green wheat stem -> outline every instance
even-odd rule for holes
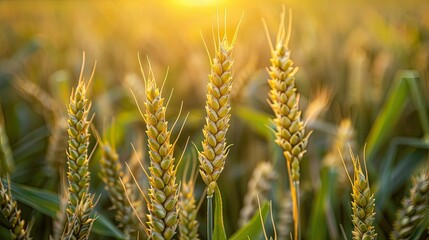
[[[296,191],[296,196],[298,208],[297,209],[298,221],[300,221],[301,217],[300,198],[300,194],[299,181],[295,181],[294,184]],[[299,224],[298,227],[298,239],[301,239],[301,224]]]
[[[211,196],[207,196],[207,238],[208,240],[212,240],[213,236],[213,195]]]

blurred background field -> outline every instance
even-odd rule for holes
[[[0,1],[0,101],[5,132],[9,140],[15,167],[10,177],[13,183],[57,193],[60,189],[60,177],[47,160],[46,154],[52,129],[52,113],[44,106],[19,90],[18,81],[31,82],[47,93],[55,102],[54,112],[65,111],[71,89],[77,82],[82,62],[82,51],[86,54],[85,77],[90,78],[93,62],[97,62],[94,78],[89,88],[95,127],[102,133],[114,129],[115,139],[121,160],[126,161],[134,155],[130,142],[138,145],[139,138],[145,138],[143,120],[138,111],[130,89],[135,93],[137,102],[142,106],[144,96],[138,54],[146,70],[149,57],[159,84],[167,75],[163,94],[167,99],[174,88],[167,111],[169,122],[173,124],[183,102],[183,108],[178,125],[185,124],[175,155],[179,157],[188,136],[197,147],[201,146],[207,76],[209,72],[209,58],[202,39],[206,41],[209,53],[213,53],[212,28],[216,33],[219,14],[223,32],[223,17],[226,12],[226,32],[231,37],[242,16],[235,51],[235,81],[233,89],[231,126],[226,140],[233,145],[219,184],[223,194],[225,224],[228,236],[237,230],[240,210],[253,169],[262,161],[271,161],[276,167],[278,177],[274,181],[269,195],[274,207],[280,209],[281,201],[289,201],[283,195],[288,185],[283,157],[274,143],[268,119],[272,114],[266,101],[268,89],[266,68],[269,64],[269,46],[261,18],[266,20],[272,40],[276,33],[283,4],[293,12],[292,34],[290,41],[291,56],[299,70],[295,76],[305,120],[311,112],[306,110],[312,101],[321,105],[321,112],[307,124],[313,131],[301,170],[304,239],[341,239],[340,224],[350,238],[349,181],[339,182],[340,171],[345,171],[324,159],[330,151],[342,119],[350,118],[355,143],[352,149],[361,156],[366,143],[370,181],[376,193],[377,217],[377,230],[380,239],[386,239],[391,229],[400,200],[408,191],[410,175],[428,165],[427,154],[429,80],[429,1],[342,1],[338,0],[320,1],[244,1],[178,0],[142,1]],[[52,219],[46,213],[21,200],[24,218],[35,219],[32,233],[35,239],[48,239],[51,229]],[[108,209],[110,204],[98,173],[100,154],[95,150],[91,163],[92,192],[101,195],[96,209],[113,222],[113,213]],[[205,213],[203,208],[199,213],[201,235],[205,234]],[[199,179],[196,188],[197,195],[202,193],[204,185]],[[328,183],[337,188],[322,196]],[[103,232],[93,233],[93,239],[105,239]],[[148,159],[145,144],[140,144],[144,159]],[[65,152],[56,157],[58,162],[66,162]],[[314,100],[326,90],[326,101]],[[192,156],[193,147],[191,143],[186,150],[186,156]],[[336,168],[333,178],[326,172]],[[180,127],[175,128],[172,135],[177,136]],[[190,157],[185,157],[182,169]]]

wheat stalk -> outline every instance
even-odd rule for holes
[[[144,105],[146,110],[144,117],[146,124],[150,159],[149,176],[150,187],[148,197],[149,195],[148,211],[149,239],[172,239],[175,234],[178,223],[178,209],[177,205],[178,199],[178,186],[176,182],[176,169],[174,164],[175,160],[173,156],[174,146],[170,143],[171,133],[167,127],[167,122],[165,118],[166,108],[164,105],[164,100],[154,78],[152,70],[150,67],[148,76],[145,80],[146,100]]]
[[[125,179],[124,174],[123,167],[119,160],[119,158],[115,148],[109,142],[98,137],[98,142],[101,148],[102,157],[100,161],[101,169],[101,177],[109,194],[110,199],[113,204],[113,206],[116,211],[115,218],[125,235],[126,239],[130,239],[135,238],[138,227],[138,220],[133,213],[133,208],[130,204],[137,205],[137,202],[134,196],[135,196],[131,191],[131,183],[129,178]],[[120,181],[122,178],[122,184]]]
[[[68,126],[69,144],[67,153],[68,159],[68,170],[67,175],[69,187],[68,190],[69,191],[67,208],[67,221],[65,230],[62,238],[67,239],[72,236],[78,239],[88,239],[92,224],[95,219],[88,215],[92,211],[93,205],[93,196],[89,193],[90,175],[88,168],[89,160],[88,154],[89,138],[89,127],[92,120],[88,120],[88,115],[90,107],[90,103],[86,96],[87,86],[83,78],[84,60],[82,67],[77,87],[72,92],[68,109]]]
[[[246,194],[244,198],[244,204],[240,212],[239,224],[242,228],[251,218],[254,214],[258,208],[257,199],[258,196],[261,202],[265,201],[269,192],[272,187],[272,182],[276,177],[276,173],[271,163],[269,162],[260,162],[256,167],[253,173],[251,178],[248,183],[248,189]]]
[[[13,200],[10,188],[10,183],[7,190],[4,185],[1,179],[0,182],[0,209],[2,214],[6,218],[10,225],[6,226],[2,225],[4,227],[8,229],[10,233],[11,240],[27,240],[31,239],[29,235],[29,230],[25,228],[25,221],[21,219],[21,210],[18,209],[17,202]]]
[[[300,162],[306,150],[308,138],[310,134],[305,135],[305,125],[301,118],[301,112],[299,108],[299,95],[296,88],[294,75],[298,69],[293,66],[293,62],[290,57],[291,52],[288,46],[290,33],[286,33],[286,29],[284,24],[285,14],[284,8],[283,10],[275,47],[272,44],[266,25],[265,27],[269,41],[271,53],[271,66],[267,69],[269,76],[268,82],[270,89],[268,96],[268,101],[275,115],[274,121],[276,128],[276,138],[275,142],[283,149],[283,153],[286,159],[286,163],[288,172],[293,205],[294,225],[294,239],[300,239],[299,228],[299,189],[300,167]],[[289,31],[291,30],[291,26],[289,26]],[[291,24],[291,19],[288,23]]]
[[[365,164],[365,172],[363,172],[359,159],[359,158],[354,156],[350,149],[351,160],[352,159],[354,173],[353,176],[353,181],[349,176],[349,179],[352,185],[352,221],[354,228],[352,232],[353,238],[354,240],[369,239],[376,239],[377,234],[376,234],[373,222],[375,218],[375,203],[374,194],[371,192],[368,177]]]
[[[422,171],[420,174],[412,178],[412,187],[410,190],[409,197],[404,198],[402,202],[402,207],[397,213],[397,217],[391,234],[390,239],[408,239],[419,224],[428,213],[429,201],[429,175],[428,171]]]

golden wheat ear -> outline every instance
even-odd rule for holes
[[[352,184],[352,222],[354,227],[352,231],[352,235],[354,240],[367,239],[376,239],[377,235],[375,231],[374,223],[375,215],[375,200],[374,195],[371,191],[365,164],[365,173],[363,170],[360,162],[358,157],[354,155],[350,148],[350,153],[353,165],[353,179],[349,178]]]
[[[68,108],[68,128],[67,130],[69,138],[67,155],[68,159],[68,170],[67,175],[69,188],[68,189],[69,192],[66,213],[67,211],[67,223],[62,238],[74,237],[78,239],[88,239],[92,224],[96,220],[90,214],[94,207],[93,201],[94,196],[89,193],[90,176],[89,167],[89,160],[88,151],[90,134],[89,129],[92,119],[88,119],[88,116],[91,103],[86,97],[87,85],[83,78],[84,60],[86,55],[83,55],[83,61],[78,84],[75,90],[72,91]],[[94,74],[95,66],[92,74]]]
[[[292,22],[291,11],[289,13],[289,21],[288,32],[286,31],[285,22],[286,11],[283,9],[275,46],[271,41],[267,25],[264,21],[266,31],[270,46],[271,54],[270,62],[271,66],[267,68],[269,76],[268,83],[270,87],[268,95],[268,102],[275,115],[273,121],[275,125],[276,143],[282,148],[286,161],[293,204],[294,228],[294,239],[300,239],[299,222],[299,190],[300,168],[300,162],[306,150],[308,140],[310,133],[305,134],[305,124],[301,119],[301,111],[299,107],[299,102],[300,96],[297,90],[295,82],[295,74],[298,69],[291,58],[291,52],[288,46]]]
[[[149,213],[147,216],[149,229],[149,239],[172,239],[175,234],[178,223],[178,185],[176,182],[176,176],[175,159],[173,156],[174,148],[174,144],[171,144],[171,132],[168,128],[166,118],[165,120],[166,108],[160,90],[157,85],[151,67],[147,76],[144,75],[145,81],[145,89],[146,95],[144,119],[146,123],[146,132],[148,139],[149,155],[150,159],[149,176],[149,201],[147,206]]]
[[[17,202],[13,200],[9,181],[7,189],[3,184],[2,179],[0,179],[0,210],[3,215],[7,220],[9,224],[6,228],[9,230],[11,239],[14,240],[30,240],[29,231],[25,226],[25,221],[21,219],[21,211],[18,207]]]
[[[412,178],[412,187],[410,190],[409,196],[404,198],[402,202],[402,208],[398,210],[396,220],[391,234],[389,239],[408,239],[424,218],[428,214],[429,204],[429,172],[426,170],[417,175]]]
[[[217,38],[213,37],[215,42],[215,54],[213,59],[210,59],[211,70],[208,76],[207,90],[205,107],[206,111],[206,122],[203,129],[204,140],[202,142],[202,146],[203,150],[198,153],[198,157],[200,164],[199,171],[202,178],[207,187],[207,195],[212,197],[217,185],[217,180],[223,170],[228,152],[228,148],[226,142],[226,135],[229,127],[230,113],[231,108],[230,103],[230,97],[232,89],[233,79],[233,50],[237,34],[237,30],[231,42],[229,42],[226,33],[221,40],[219,32]]]

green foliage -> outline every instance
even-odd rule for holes
[[[264,202],[261,207],[260,211],[256,211],[254,215],[247,224],[246,224],[230,237],[229,240],[237,240],[250,238],[251,239],[259,239],[263,233],[263,229],[262,225],[265,224],[265,220],[268,216],[270,206],[269,202]],[[261,221],[262,218],[262,223]]]
[[[12,193],[16,200],[24,204],[29,206],[47,216],[54,217],[59,210],[59,201],[58,196],[54,193],[47,190],[34,188],[14,183],[11,184]],[[94,232],[104,236],[108,236],[123,239],[123,235],[115,225],[107,217],[100,213],[97,213],[97,219],[93,225],[93,230]],[[1,180],[5,183],[5,181]]]
[[[213,239],[226,240],[226,235],[225,231],[223,215],[222,198],[221,193],[218,187],[216,187],[215,191],[214,200],[215,198],[214,217],[214,222]]]

